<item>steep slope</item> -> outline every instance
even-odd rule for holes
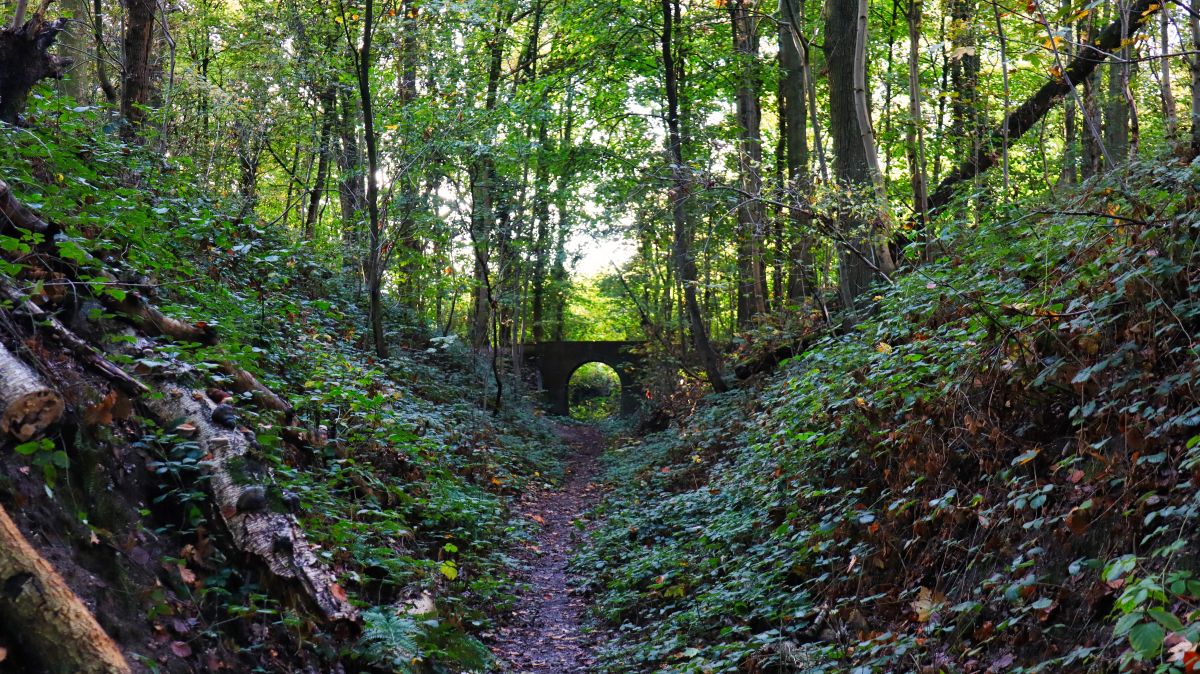
[[[26,441],[0,439],[0,505],[14,516],[23,534],[91,608],[136,671],[456,671],[485,669],[492,657],[476,637],[514,602],[507,550],[531,528],[509,505],[529,480],[558,480],[560,439],[523,401],[511,398],[500,416],[481,407],[490,377],[455,340],[429,336],[393,307],[388,320],[394,356],[380,361],[361,348],[365,323],[352,271],[330,268],[331,253],[288,243],[247,217],[238,200],[202,193],[188,176],[202,169],[122,142],[101,130],[100,113],[49,99],[37,103],[38,133],[5,126],[0,159],[14,201],[60,232],[51,238],[9,221],[0,228],[0,278],[11,299],[0,303],[0,341],[66,398],[67,415],[48,437]],[[308,562],[332,575],[334,583],[321,589],[280,583],[281,573],[244,550],[249,523],[243,513],[266,512],[299,532],[295,542],[275,537],[274,558],[298,561],[301,540],[315,553]],[[181,400],[202,410],[195,419],[169,419],[158,393],[139,394],[81,355],[94,346],[116,368],[159,391],[178,385],[219,400],[229,391],[235,419],[222,424],[218,409],[201,394]],[[43,672],[22,624],[0,623],[0,671]],[[324,615],[304,599],[316,592],[356,608],[339,616]],[[221,508],[219,479],[263,500]],[[88,348],[73,352],[44,323],[52,315]],[[244,455],[222,460],[213,433],[246,449]]]
[[[606,672],[1023,672],[1192,671],[1198,660],[1200,578],[1196,577],[1200,473],[1200,341],[1200,222],[1195,211],[1200,168],[1169,161],[1135,166],[1054,205],[1020,204],[1004,220],[945,231],[941,241],[955,254],[914,271],[878,293],[869,316],[850,331],[817,339],[758,385],[708,400],[670,429],[632,443],[611,456],[615,494],[600,509],[608,521],[576,563],[597,596],[597,614],[617,632],[605,653]]]

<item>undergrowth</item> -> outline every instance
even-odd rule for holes
[[[164,158],[151,149],[126,144],[103,130],[104,110],[65,107],[60,98],[39,99],[30,114],[37,130],[3,127],[0,159],[13,192],[43,217],[68,227],[55,245],[60,256],[78,262],[90,287],[80,288],[38,266],[35,237],[0,236],[0,273],[11,277],[22,293],[48,306],[61,305],[63,319],[112,321],[87,295],[140,288],[169,315],[215,327],[222,338],[216,347],[159,341],[154,352],[129,365],[140,371],[192,368],[196,385],[222,387],[229,383],[220,363],[233,360],[292,402],[312,444],[300,452],[282,443],[277,420],[257,414],[249,398],[238,403],[242,423],[256,430],[273,493],[296,493],[300,526],[356,604],[368,609],[361,642],[322,632],[302,610],[286,606],[225,555],[206,516],[201,453],[194,444],[136,422],[99,430],[106,443],[127,444],[143,456],[156,477],[155,509],[179,516],[136,514],[179,549],[162,563],[172,571],[166,588],[154,591],[146,615],[176,656],[205,653],[205,667],[278,672],[284,660],[348,661],[378,671],[478,671],[487,668],[491,655],[476,638],[513,599],[509,574],[514,562],[504,553],[528,528],[508,511],[509,498],[530,481],[560,478],[558,438],[524,400],[510,399],[499,417],[480,408],[491,378],[454,339],[435,338],[398,308],[389,309],[390,358],[376,359],[364,346],[365,313],[352,268],[338,272],[330,253],[278,238],[278,228],[256,222],[231,195],[204,193],[189,176],[205,169],[186,158]],[[30,446],[27,451],[52,469],[79,459],[53,447]],[[151,645],[133,644],[143,666],[158,669]],[[97,274],[100,266],[116,271],[123,285],[112,285]]]
[[[1200,601],[1196,553],[1200,474],[1200,399],[1195,388],[1200,371],[1200,218],[1194,210],[1200,167],[1169,162],[1144,163],[1087,185],[1052,207],[1025,203],[990,210],[979,225],[948,226],[939,244],[956,252],[878,289],[867,315],[855,328],[825,335],[756,386],[706,400],[674,426],[610,453],[611,495],[599,509],[606,520],[574,563],[596,595],[596,614],[614,633],[604,651],[605,672],[1185,672],[1196,667]]]

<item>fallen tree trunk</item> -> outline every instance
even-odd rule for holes
[[[124,316],[144,332],[153,336],[165,335],[177,340],[212,345],[218,341],[216,330],[212,326],[201,323],[190,323],[167,316],[150,304],[142,294],[134,290],[128,290],[118,297],[108,293],[96,293],[96,298],[106,309]],[[9,226],[43,235],[46,239],[62,231],[59,226],[42,219],[21,203],[12,193],[10,187],[0,179],[0,226]],[[127,286],[105,270],[100,261],[88,256],[84,260],[94,265],[92,271],[114,287]],[[58,260],[55,267],[77,280],[77,269]]]
[[[1119,17],[1104,30],[1094,41],[1080,45],[1080,51],[1061,74],[1045,84],[1018,108],[1007,115],[998,127],[992,130],[974,154],[945,177],[929,200],[929,211],[935,212],[945,207],[953,198],[958,185],[973,178],[993,167],[1005,149],[1033,127],[1067,94],[1077,85],[1085,80],[1115,51],[1163,6],[1163,0],[1137,0],[1129,10],[1128,19]]]
[[[7,231],[10,225],[17,228],[37,233],[47,237],[57,234],[60,229],[45,221],[19,202],[13,195],[10,188],[4,181],[0,179],[0,232]]]
[[[0,284],[0,296],[6,297],[13,302],[18,309],[45,327],[80,360],[110,381],[124,392],[131,395],[142,395],[150,391],[146,386],[103,356],[99,350],[87,343],[64,325],[56,318],[50,315],[32,302],[27,300],[13,289]]]
[[[128,291],[121,300],[102,293],[97,298],[106,308],[127,318],[145,333],[154,336],[164,335],[180,341],[193,342],[211,346],[217,343],[217,333],[213,327],[202,323],[190,323],[167,316],[150,304],[140,293]]]
[[[356,622],[358,614],[328,569],[317,559],[294,518],[287,514],[272,512],[262,479],[252,465],[256,459],[248,454],[249,444],[242,432],[215,424],[212,420],[212,404],[202,392],[188,390],[175,385],[167,385],[161,388],[162,396],[147,400],[147,406],[161,423],[182,419],[196,428],[195,438],[211,457],[208,462],[210,474],[209,484],[219,517],[235,547],[247,557],[263,566],[270,575],[302,598],[303,602],[326,620],[332,622]]]
[[[51,0],[45,0],[28,22],[0,29],[0,121],[15,124],[24,109],[31,89],[41,80],[50,78],[59,79],[73,62],[72,59],[48,54],[58,35],[67,25],[66,17],[47,22],[44,14]]]
[[[23,443],[40,434],[59,420],[64,410],[64,401],[57,391],[45,384],[36,373],[0,344],[0,432],[7,433]]]
[[[0,506],[0,623],[10,629],[9,636],[19,640],[26,652],[55,674],[128,674],[131,670],[117,647],[99,625],[89,610],[47,561],[28,543],[4,509]]]
[[[252,398],[260,407],[283,413],[290,416],[293,412],[292,406],[281,397],[257,380],[252,374],[229,361],[219,363],[219,370],[232,378],[230,387],[237,393],[250,393]]]
[[[239,430],[212,422],[213,405],[202,392],[188,390],[174,384],[164,384],[160,389],[161,396],[148,396],[144,403],[163,426],[183,420],[195,428],[195,438],[208,453],[209,482],[218,517],[236,550],[265,569],[270,579],[284,585],[290,597],[299,597],[303,603],[328,622],[358,622],[358,611],[350,603],[330,571],[317,559],[293,516],[271,511],[262,475],[251,475],[246,468],[256,460],[248,455],[249,441]],[[216,331],[202,323],[192,324],[165,316],[139,293],[129,292],[119,299],[100,292],[97,299],[109,309],[127,316],[142,332],[209,344],[216,343]],[[262,406],[287,413],[292,407],[249,374],[229,362],[226,370],[234,379],[235,387],[249,392]],[[0,196],[17,217],[9,220],[19,228],[50,233],[53,227],[24,208],[0,181]],[[134,339],[113,346],[130,356],[141,357],[155,346],[134,334]],[[98,260],[90,259],[94,272],[116,283],[115,279],[101,268]]]

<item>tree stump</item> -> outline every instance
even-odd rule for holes
[[[63,31],[68,21],[63,17],[50,22],[45,19],[44,13],[47,2],[23,25],[0,28],[0,121],[15,124],[24,108],[32,87],[45,78],[61,78],[73,60],[48,53],[59,33]]]

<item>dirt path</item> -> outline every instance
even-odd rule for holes
[[[530,587],[523,592],[509,624],[499,630],[492,644],[492,650],[502,664],[502,671],[510,673],[569,674],[590,672],[594,659],[590,645],[580,626],[585,604],[583,598],[573,593],[568,586],[567,564],[576,546],[580,543],[582,532],[573,522],[597,502],[601,493],[594,481],[599,470],[597,459],[604,447],[604,436],[593,427],[563,424],[559,431],[561,436],[577,450],[568,463],[566,482],[559,491],[540,491],[525,495],[518,507],[522,513],[543,525],[532,546],[521,550],[517,555],[529,570],[521,577]]]

